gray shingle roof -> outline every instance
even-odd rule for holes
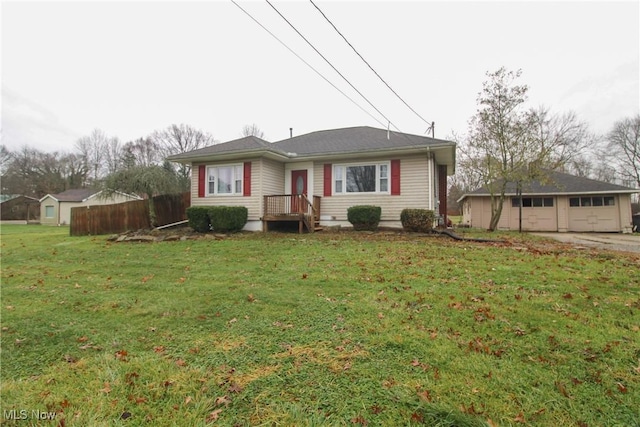
[[[347,153],[368,152],[378,150],[387,150],[397,148],[422,148],[430,146],[456,146],[453,142],[426,137],[384,130],[365,126],[318,131],[271,143],[255,137],[251,136],[211,146],[185,153],[169,156],[167,160],[178,161],[195,160],[218,154],[225,154],[267,151],[287,157],[323,155]]]
[[[333,153],[367,151],[382,149],[404,148],[437,145],[453,145],[453,142],[426,137],[396,132],[387,132],[387,130],[364,126],[356,127],[318,131],[283,140],[272,144],[282,151],[287,152],[293,152],[299,155],[326,154]]]
[[[216,144],[188,152],[174,155],[168,157],[167,160],[180,160],[190,158],[204,157],[217,154],[252,151],[265,150],[276,151],[272,144],[257,137],[253,136],[249,136],[230,141],[224,143]]]
[[[52,197],[61,202],[81,202],[99,191],[92,189],[71,189],[57,194],[51,194]]]
[[[576,176],[565,173],[554,171],[548,171],[548,178],[541,180],[535,180],[522,187],[522,191],[523,195],[564,194],[621,193],[629,193],[640,192],[639,190],[615,184],[608,183],[583,177]],[[486,187],[482,187],[463,196],[486,195],[490,194]],[[508,182],[505,195],[515,195],[517,187],[516,183]]]

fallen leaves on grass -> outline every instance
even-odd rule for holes
[[[463,404],[460,405],[460,410],[464,413],[470,414],[473,415],[479,415],[484,413],[485,411],[484,405],[481,405],[482,409],[476,409],[474,403],[472,402],[470,406],[466,406]]]
[[[67,354],[62,358],[68,363],[73,363],[77,362],[77,358],[68,354]]]
[[[215,405],[218,406],[224,405],[227,406],[231,403],[231,400],[225,395],[223,396],[217,397],[215,400]]]
[[[130,402],[134,402],[136,404],[140,404],[145,403],[149,400],[147,398],[138,396],[130,395],[129,394],[128,399]]]
[[[222,412],[222,409],[217,409],[213,411],[206,417],[205,423],[211,423],[217,421],[221,412]]]
[[[555,381],[555,385],[557,390],[565,397],[567,398],[571,398],[571,397],[568,392],[567,393],[566,387],[563,383],[559,381]]]
[[[358,416],[351,419],[351,423],[356,424],[362,425],[363,426],[367,426],[368,424],[367,420],[361,415],[358,415]]]
[[[426,401],[426,402],[430,402],[432,401],[432,397],[430,391],[428,390],[422,390],[424,391],[419,391],[417,394],[420,399]]]
[[[380,413],[385,409],[383,408],[376,404],[376,405],[371,406],[370,411],[374,414],[378,414]]]
[[[238,384],[237,382],[233,381],[232,381],[229,387],[229,392],[234,393],[239,393],[243,391],[243,387]]]

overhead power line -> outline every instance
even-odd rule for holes
[[[291,28],[331,67],[342,79],[346,82],[379,114],[392,126],[397,130],[401,132],[395,124],[389,119],[360,91],[326,58],[295,26],[268,0],[265,0]]]
[[[413,113],[429,126],[429,130],[432,130],[433,123],[426,120],[401,97],[380,75],[365,59],[338,29],[335,25],[326,15],[316,4],[313,0],[310,0],[311,3],[316,9],[325,19],[342,38],[351,48],[356,54],[369,68],[388,88],[398,99],[403,102],[406,107],[410,109]]]
[[[375,120],[378,123],[384,127],[386,125],[364,108],[329,80],[321,73],[310,64],[285,43],[274,34],[254,17],[237,3],[233,0],[230,1],[236,6],[257,24],[300,60],[306,65],[310,68],[319,76],[350,101],[365,113]]]

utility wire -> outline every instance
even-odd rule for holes
[[[378,123],[385,128],[386,125],[368,111],[366,110],[359,104],[329,80],[321,73],[311,65],[291,48],[281,40],[261,23],[248,12],[244,9],[235,1],[231,0],[231,2],[262,28],[275,39],[311,69],[324,80],[328,83],[334,88],[365,113],[375,120]]]
[[[338,70],[311,42],[285,17],[280,12],[269,0],[265,0],[291,28],[320,56],[331,66],[335,72],[353,88],[356,92],[388,122],[388,124],[393,126],[397,130],[401,132],[393,122],[392,122],[366,97]]]
[[[371,70],[388,88],[395,96],[399,99],[417,116],[431,128],[433,125],[433,123],[426,120],[416,111],[395,91],[363,57],[356,49],[347,39],[337,28],[333,23],[320,8],[316,4],[313,0],[310,0],[311,3],[316,9],[343,39],[351,48],[356,54]]]

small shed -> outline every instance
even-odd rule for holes
[[[107,196],[105,192],[92,189],[71,189],[57,194],[48,194],[40,199],[40,222],[44,225],[69,225],[71,217],[71,208],[83,206],[102,205],[121,203],[133,200],[140,200],[140,197],[120,192],[115,192]]]
[[[1,203],[0,204],[0,220],[5,221],[19,221],[28,223],[31,222],[38,223],[40,216],[40,203],[38,199],[28,196],[20,195],[9,198]]]

